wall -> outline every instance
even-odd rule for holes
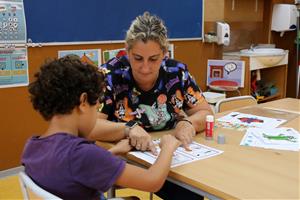
[[[268,43],[267,37],[269,32],[263,27],[268,23],[268,19],[265,19],[264,13],[268,12],[266,8],[268,4],[268,0],[258,0],[256,5],[256,0],[247,0],[249,1],[242,0],[225,0],[224,15],[224,21],[230,25],[231,33],[231,38],[230,45],[224,47],[224,51],[236,51],[242,49],[249,48],[251,44]]]
[[[20,165],[20,158],[26,139],[33,135],[37,135],[43,133],[48,125],[32,108],[28,96],[27,87],[19,87],[17,88],[12,88],[0,89],[0,107],[1,113],[0,120],[1,124],[0,133],[0,170],[6,169]],[[182,41],[180,42],[174,42],[175,58],[184,62],[188,65],[191,72],[202,89],[205,90],[206,72],[206,60],[209,58],[220,58],[222,53],[220,47],[210,44],[205,44],[200,41]],[[63,46],[50,46],[29,48],[28,52],[29,64],[29,71],[30,81],[32,81],[34,73],[37,71],[46,58],[53,58],[57,57],[57,50],[84,49],[89,49],[100,48],[103,50],[110,49],[123,48],[125,44],[106,44],[104,45],[85,45]]]
[[[216,32],[215,21],[224,21],[230,25],[231,36],[230,45],[222,47],[224,51],[235,51],[246,48],[249,48],[251,44],[268,43],[269,17],[269,8],[270,0],[257,0],[257,5],[255,0],[206,0],[205,3],[205,13],[204,11],[206,21],[204,31],[205,29],[205,33],[210,32]]]
[[[204,18],[206,22],[213,22],[221,20],[225,19],[224,18],[224,0],[206,0],[204,3]]]

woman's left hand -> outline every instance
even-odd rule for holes
[[[190,122],[186,121],[179,121],[176,126],[175,129],[175,137],[182,142],[183,147],[187,150],[191,151],[190,147],[189,149],[189,144],[192,143],[193,139],[193,138],[196,134],[195,128],[194,127]]]

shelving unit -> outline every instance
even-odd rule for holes
[[[270,96],[263,98],[265,99],[259,100],[258,99],[258,103],[262,103],[273,100],[278,99],[280,98],[280,94],[278,92],[277,94]]]
[[[286,97],[287,76],[287,72],[288,66],[286,62],[286,64],[268,67],[266,68],[260,68],[261,78],[263,80],[266,82],[270,82],[274,83],[274,84],[278,90],[278,92],[274,95],[263,98],[265,99],[259,100],[259,103],[265,102],[282,98]],[[240,91],[242,95],[250,95],[251,93],[251,72],[250,61],[251,57],[247,56],[241,56],[240,59],[244,61],[245,61],[245,81],[244,88],[240,88]]]

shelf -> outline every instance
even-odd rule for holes
[[[265,99],[259,100],[258,99],[258,103],[264,103],[264,102],[272,100],[281,96],[280,95],[278,92],[277,94],[270,96],[263,98]]]

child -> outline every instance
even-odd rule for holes
[[[23,152],[22,161],[25,167],[25,172],[40,186],[46,190],[64,199],[97,199],[114,184],[152,192],[159,190],[166,178],[168,174],[173,152],[181,143],[171,135],[166,135],[160,140],[161,152],[156,161],[149,169],[145,169],[129,164],[112,154],[124,153],[128,152],[130,148],[128,140],[123,140],[110,150],[111,152],[97,146],[92,142],[85,139],[93,128],[96,122],[97,114],[97,108],[99,105],[99,97],[102,93],[103,76],[98,72],[96,68],[88,64],[83,64],[77,57],[68,56],[54,60],[43,65],[38,73],[34,74],[36,79],[29,87],[30,96],[33,106],[49,123],[48,129],[40,136],[34,136],[27,143]]]

